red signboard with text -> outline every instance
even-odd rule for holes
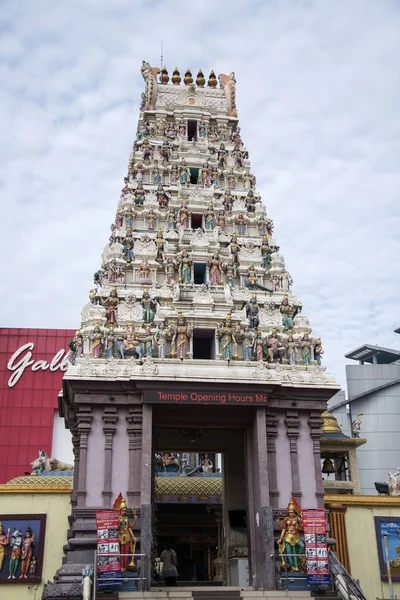
[[[54,414],[58,406],[58,394],[61,389],[69,341],[76,331],[63,329],[36,329],[0,328],[0,483],[5,483],[15,477],[23,475],[30,470],[30,464],[37,456],[38,449],[42,449],[49,455],[51,454]]]
[[[330,582],[330,574],[326,534],[326,521],[324,509],[302,510],[307,573],[307,585],[328,585]]]

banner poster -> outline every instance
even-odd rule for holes
[[[118,535],[119,515],[118,511],[111,510],[107,511],[96,511],[97,549],[97,588],[112,588],[122,586],[120,560],[119,554],[120,552]],[[115,552],[116,556],[106,556]]]
[[[302,510],[303,519],[304,537],[305,545],[306,563],[307,585],[330,585],[330,574],[328,556],[328,551],[326,537],[326,526],[325,513],[324,509],[317,509],[313,510]]]

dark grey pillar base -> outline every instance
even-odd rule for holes
[[[256,521],[255,546],[255,552],[257,564],[254,567],[255,576],[253,579],[254,585],[257,590],[275,590],[275,556],[273,522],[273,511],[272,507],[262,507],[258,515],[258,526]]]

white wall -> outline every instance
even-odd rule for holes
[[[58,410],[56,410],[54,414],[53,427],[53,431],[52,450],[51,455],[61,461],[73,464],[74,462],[72,439],[71,432],[66,428],[64,419],[59,416]]]

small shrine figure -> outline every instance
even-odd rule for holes
[[[153,154],[153,150],[148,139],[145,139],[142,144],[140,148],[143,154],[143,157],[145,164],[148,164]]]
[[[129,207],[125,210],[124,214],[125,218],[125,226],[128,227],[133,227],[134,219],[134,213],[130,207]]]
[[[245,286],[251,289],[257,287],[257,282],[258,282],[256,273],[254,265],[250,265],[247,272],[247,276],[245,279]]]
[[[232,208],[234,200],[234,198],[231,193],[230,190],[226,190],[222,201],[223,206],[226,212],[228,213],[232,212]]]
[[[137,518],[135,509],[133,509],[133,521],[130,520],[127,513],[127,506],[125,500],[120,493],[114,503],[113,507],[115,510],[119,510],[118,527],[118,534],[120,558],[121,571],[124,572],[129,568],[135,567],[134,557],[133,556],[135,553],[137,540],[133,533],[133,529],[136,524]],[[129,563],[128,565],[129,555],[132,555]]]
[[[317,338],[315,342],[314,349],[314,359],[319,367],[320,365],[321,367],[322,355],[324,352],[322,345],[321,339]]]
[[[280,307],[280,312],[282,316],[282,324],[285,330],[293,329],[294,319],[298,312],[298,308],[293,306],[289,304],[288,296],[289,295],[285,294]]]
[[[141,162],[134,166],[132,173],[135,180],[136,179],[138,183],[143,182],[143,179],[144,173],[146,169],[144,165]]]
[[[161,150],[161,154],[163,163],[163,165],[166,165],[168,163],[171,153],[171,145],[167,142],[169,141],[164,140],[163,143]]]
[[[4,560],[6,556],[7,552],[7,547],[9,543],[10,532],[9,528],[6,534],[3,526],[1,522],[0,523],[0,572],[1,572]]]
[[[244,331],[242,335],[243,339],[242,338],[243,359],[246,361],[252,361],[252,355],[254,344],[254,334],[250,331],[250,327],[251,326],[247,325],[244,327]]]
[[[99,305],[100,303],[100,297],[98,294],[98,292],[97,287],[95,288],[90,290],[89,295],[89,299],[91,304],[94,305]],[[103,283],[103,279],[102,277],[102,281]]]
[[[124,352],[135,353],[140,361],[142,357],[142,348],[136,332],[132,322],[129,322],[125,332],[123,340]]]
[[[169,192],[165,191],[161,183],[159,185],[155,193],[157,200],[159,204],[160,208],[168,208],[169,200],[171,196]]]
[[[115,225],[117,229],[119,229],[123,227],[123,219],[124,217],[121,211],[119,210],[116,211]]]
[[[190,182],[190,169],[187,167],[185,159],[182,159],[179,172],[179,178],[181,185],[188,185]]]
[[[256,361],[260,362],[263,361],[264,355],[264,341],[262,337],[262,333],[259,328],[256,331],[256,335],[254,341],[254,351],[255,353]]]
[[[141,307],[142,305],[143,312],[142,316],[144,323],[152,323],[154,320],[156,310],[158,301],[158,297],[151,298],[149,293],[147,289],[145,288],[141,302]]]
[[[297,354],[299,345],[298,343],[294,338],[292,333],[289,333],[288,340],[287,338],[286,345],[286,352],[288,361],[289,362],[287,363],[292,365],[296,364],[297,358]]]
[[[178,135],[181,137],[186,137],[186,127],[185,122],[183,118],[181,118],[179,124],[178,131]]]
[[[163,234],[161,229],[159,229],[156,236],[155,243],[156,243],[157,251],[156,260],[161,260],[162,262],[165,258],[164,251],[165,245],[165,241],[163,237]]]
[[[132,190],[131,189],[129,186],[128,178],[126,177],[124,177],[124,187],[122,188],[120,197],[122,198],[126,195],[130,194]]]
[[[302,361],[304,365],[311,365],[311,352],[314,346],[313,341],[309,336],[308,332],[305,331],[300,341],[300,350]]]
[[[218,131],[216,127],[214,126],[210,126],[208,134],[208,138],[210,142],[214,143],[218,141]]]
[[[219,187],[220,179],[220,173],[217,167],[213,166],[211,170],[211,182],[215,187]]]
[[[180,283],[191,283],[192,260],[189,255],[187,251],[183,251],[181,255],[178,259],[179,264],[180,268]]]
[[[205,138],[207,137],[207,132],[206,125],[203,119],[202,118],[199,124],[199,137],[204,139]]]
[[[223,266],[223,270],[225,271],[226,277],[226,284],[230,287],[234,287],[235,283],[235,278],[237,275],[237,267],[233,261],[232,258],[228,263]]]
[[[143,121],[141,130],[139,134],[139,139],[141,138],[143,139],[150,136],[150,129],[149,125],[147,121]]]
[[[131,231],[126,232],[126,237],[125,239],[123,252],[125,257],[125,259],[129,264],[133,259],[134,261],[134,249],[133,251],[134,244],[133,235]]]
[[[156,121],[156,125],[157,135],[162,136],[164,136],[166,128],[166,121],[164,117],[162,117]]]
[[[175,281],[175,275],[176,265],[174,261],[171,257],[168,257],[166,263],[166,270],[167,284],[170,285],[174,283]]]
[[[154,231],[157,223],[158,216],[155,212],[153,208],[150,208],[145,214],[145,218],[148,223],[148,230],[150,231]]]
[[[147,259],[143,259],[139,265],[139,269],[140,283],[151,283],[151,280],[149,276],[150,274],[151,268],[150,270],[150,265]]]
[[[146,326],[146,327],[144,339],[144,355],[147,357],[153,357],[153,353],[154,337],[151,331],[151,326],[150,324]]]
[[[203,186],[210,186],[211,184],[211,169],[208,161],[206,161],[203,166],[201,173],[201,182]]]
[[[77,358],[82,357],[83,353],[83,343],[84,345],[83,337],[79,330],[77,330],[74,337],[70,340],[68,344],[70,351],[69,357],[69,361],[74,365]],[[1,572],[1,565],[0,570]],[[1,546],[1,540],[0,543]],[[1,552],[1,547],[0,550]]]
[[[218,164],[218,166],[222,169],[224,169],[225,165],[226,157],[227,154],[225,148],[225,146],[222,142],[221,144],[217,154]]]
[[[214,207],[212,202],[210,202],[206,212],[204,214],[204,219],[205,229],[208,230],[212,230],[214,229],[216,224]]]
[[[114,346],[114,332],[112,328],[110,328],[105,337],[104,343],[104,347],[107,360],[108,359],[112,358],[113,354]]]
[[[10,538],[9,537],[9,542],[11,550],[9,565],[9,574],[8,579],[14,579],[18,568],[22,552],[22,547],[21,549],[23,539],[22,536],[22,531],[15,529]]]
[[[177,226],[177,216],[176,209],[172,207],[171,207],[168,212],[167,219],[167,231],[174,230],[176,230]]]
[[[175,328],[172,340],[172,346],[174,350],[170,352],[173,357],[173,353],[181,360],[185,360],[189,347],[189,340],[192,334],[193,330],[193,326],[188,324],[186,319],[183,316],[179,311],[177,324]]]
[[[276,329],[273,329],[271,335],[267,337],[264,341],[264,351],[267,357],[270,362],[276,362],[274,361],[282,362],[283,357],[285,352],[285,348],[282,344],[277,334]]]
[[[36,556],[32,556],[32,557],[29,569],[29,577],[34,577],[36,573],[37,565],[37,558]]]
[[[146,195],[146,192],[143,187],[143,185],[140,181],[134,193],[134,201],[136,205],[143,206]]]
[[[261,255],[261,267],[267,269],[271,262],[272,253],[275,251],[275,247],[271,247],[268,242],[268,239],[266,235],[264,235],[260,249]]]
[[[282,274],[281,279],[281,287],[283,292],[289,292],[290,290],[291,285],[293,284],[293,280],[289,273],[285,270]]]
[[[220,339],[221,357],[224,360],[230,360],[232,359],[237,360],[238,356],[237,347],[236,336],[235,338],[236,328],[232,322],[230,313],[228,313],[224,321],[218,324],[216,333],[218,338]]]
[[[235,218],[235,223],[237,226],[238,234],[240,235],[244,235],[245,233],[246,226],[247,220],[243,213],[239,213]]]
[[[247,211],[247,212],[251,213],[255,213],[255,209],[256,205],[259,200],[254,196],[254,191],[250,190],[247,195],[245,199],[245,203]]]
[[[114,283],[116,282],[117,274],[118,267],[116,259],[113,259],[110,263],[107,270],[108,272],[108,279],[109,283]]]
[[[92,356],[95,358],[100,358],[103,350],[103,335],[100,330],[100,328],[97,324],[94,329],[93,333],[89,337],[92,341]]]
[[[222,269],[221,260],[219,254],[215,252],[208,261],[209,273],[210,281],[211,285],[221,285],[221,277]]]
[[[173,140],[175,139],[177,135],[175,123],[172,122],[167,125],[167,128],[165,132],[165,136],[169,139]]]
[[[238,144],[236,144],[233,149],[231,154],[236,166],[241,168],[243,165],[243,158],[242,153]]]
[[[102,304],[107,307],[106,312],[107,324],[115,324],[117,321],[117,310],[119,302],[116,289],[115,288],[110,292],[110,296],[107,298],[102,300]]]
[[[179,168],[177,164],[173,164],[171,168],[170,175],[170,180],[171,184],[175,184],[178,182],[179,176]]]
[[[153,182],[157,184],[161,183],[161,172],[159,167],[158,160],[154,160],[152,171]]]
[[[181,227],[185,228],[185,229],[189,227],[189,221],[190,213],[187,207],[187,203],[183,202],[181,207],[179,211],[179,222],[181,226]]]
[[[252,329],[257,329],[259,324],[259,307],[256,294],[253,294],[252,297],[245,307],[246,309],[246,316],[248,320],[249,326]]]
[[[228,174],[228,185],[229,189],[235,189],[236,187],[236,176],[233,170],[234,169],[231,169]]]
[[[290,570],[296,572],[300,571],[299,564],[300,564],[299,555],[304,554],[304,543],[300,538],[300,532],[303,531],[303,522],[301,508],[292,496],[287,508],[287,515],[283,520],[279,519],[277,521],[278,526],[281,528],[281,533],[277,542],[280,554],[286,554],[287,563]]]
[[[222,209],[218,212],[217,221],[217,226],[219,227],[220,231],[224,232],[226,229],[227,220],[225,215],[225,211]]]
[[[261,236],[266,236],[267,234],[272,235],[273,228],[273,224],[272,220],[267,218],[263,215],[262,215],[258,218],[257,223],[258,231]]]
[[[232,238],[230,244],[230,248],[231,258],[234,264],[239,266],[239,257],[240,247],[238,243],[237,242],[237,235],[235,232],[233,235],[232,233]]]
[[[167,344],[167,339],[170,335],[170,331],[166,327],[164,322],[161,322],[156,333],[154,338],[157,346],[158,352],[158,358],[162,358],[162,359],[166,358]]]

